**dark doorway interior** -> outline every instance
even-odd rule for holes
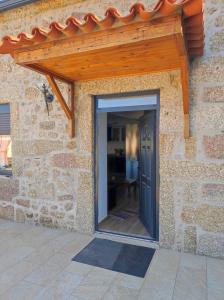
[[[143,111],[109,112],[107,114],[107,199],[107,203],[108,215],[99,224],[99,229],[103,231],[115,232],[117,233],[148,238],[153,237],[154,223],[155,217],[153,208],[151,204],[153,197],[150,190],[154,184],[149,179],[151,175],[155,176],[152,169],[153,165],[153,156],[154,124],[153,111]]]

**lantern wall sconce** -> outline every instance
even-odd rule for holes
[[[38,87],[44,96],[44,98],[45,102],[48,115],[49,117],[49,104],[53,102],[54,100],[54,96],[52,92],[51,93],[49,88],[46,84],[42,84],[42,86],[40,88]]]
[[[65,114],[68,120],[68,125],[67,127],[70,138],[74,138],[75,136],[75,111],[74,82],[70,81],[63,80],[60,78],[55,78],[65,83],[69,86],[69,90],[68,99],[71,105],[67,104],[67,103],[61,92],[57,83],[54,76],[52,75],[47,74],[45,75],[49,85],[48,85],[44,83],[40,86],[38,84],[37,87],[41,92],[43,94],[47,110],[49,117],[49,105],[56,99],[58,103],[61,107]]]

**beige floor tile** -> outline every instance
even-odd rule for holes
[[[188,253],[181,253],[180,258],[180,266],[194,268],[192,269],[206,270],[206,257],[204,256],[196,255]]]
[[[11,285],[16,283],[21,280],[27,275],[33,271],[34,269],[38,267],[38,266],[32,263],[24,261],[22,261],[6,270],[5,272],[1,272],[0,277],[0,285]]]
[[[51,284],[42,290],[40,294],[36,297],[35,296],[34,300],[41,300],[41,299],[45,300],[52,299],[52,300],[56,299],[60,300],[64,299],[68,299],[69,296],[79,284],[80,284],[83,279],[83,277],[75,274],[69,273],[64,271],[58,275],[52,282]]]
[[[5,254],[0,256],[0,272],[1,272],[10,267],[16,264],[24,259],[31,254],[34,250],[32,247],[26,247],[20,246],[22,247],[18,247],[9,249],[8,250]]]
[[[49,264],[57,265],[61,267],[62,268],[66,268],[71,262],[71,257],[69,255],[61,253],[57,253],[53,255],[47,262]]]
[[[163,290],[162,288],[146,289],[145,288],[141,290],[139,294],[138,300],[172,300],[172,291],[171,293],[167,293],[164,291],[166,288]]]
[[[207,258],[207,276],[208,296],[208,300],[223,300],[224,298],[224,260],[222,260],[214,258]]]
[[[25,281],[40,285],[46,285],[52,282],[52,280],[64,269],[59,266],[51,264],[44,264],[36,269],[23,279],[25,280]]]
[[[71,273],[83,276],[85,276],[94,268],[91,266],[86,264],[80,263],[73,261],[66,267],[65,271]]]
[[[208,287],[210,288],[222,290],[224,294],[224,260],[213,258],[207,258],[207,275]]]
[[[74,240],[70,241],[63,246],[60,251],[61,252],[71,255],[73,257],[81,251],[92,239],[92,237],[87,236],[83,236],[85,237],[79,239],[75,238]]]
[[[87,300],[101,300],[103,296],[109,288],[109,286],[101,285],[82,284],[81,284],[73,291],[72,296],[78,299]]]
[[[136,300],[138,297],[138,290],[134,289],[119,285],[117,285],[113,283],[109,290],[103,295],[102,299],[105,300]]]
[[[14,284],[15,283],[8,282],[3,284],[1,282],[0,285],[0,299],[3,299],[2,295],[8,291],[13,288]]]
[[[71,261],[72,257],[91,241],[92,237],[77,233],[32,226],[24,224],[18,224],[0,219],[0,300],[65,300],[112,300],[116,299],[124,300],[128,299],[151,300],[224,300],[224,260],[177,252],[165,249],[157,250],[144,279]]]
[[[175,279],[168,279],[167,280],[165,272],[163,275],[161,274],[150,272],[152,273],[149,273],[143,284],[142,288],[139,295],[139,299],[143,300],[147,299],[154,300],[154,299],[161,300],[171,300],[173,296],[173,291],[175,283]]]
[[[89,299],[93,300],[97,299],[101,300],[103,296],[110,287],[117,274],[116,272],[94,267],[82,281],[78,287],[73,291],[72,295],[78,297],[82,299]]]
[[[202,269],[196,269],[188,267],[180,267],[177,276],[174,291],[174,300],[180,300],[184,299],[193,300],[205,300],[206,298],[207,293],[206,284],[206,271]]]
[[[116,275],[115,280],[114,278],[113,284],[124,287],[132,289],[139,290],[143,284],[144,280],[143,278],[132,276],[119,273],[121,274]]]
[[[25,258],[25,260],[41,265],[48,262],[49,259],[53,256],[59,251],[58,247],[54,244],[50,242],[35,249],[30,255]]]
[[[7,300],[33,300],[36,295],[42,290],[42,287],[32,283],[26,282],[22,281],[24,282],[21,282],[8,291],[3,295],[2,294],[2,299]]]
[[[224,293],[222,289],[220,289],[208,288],[208,298],[206,299],[211,300],[223,300],[224,298]]]
[[[180,261],[180,253],[175,251],[164,249],[159,249],[155,253],[145,277],[146,277],[147,280],[148,274],[149,276],[151,272],[159,275],[162,277],[164,277],[164,275],[167,280],[175,280]]]

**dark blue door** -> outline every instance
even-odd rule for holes
[[[140,121],[140,166],[139,170],[140,184],[140,219],[152,237],[155,237],[155,221],[156,213],[155,209],[156,201],[156,151],[155,147],[156,125],[156,111],[148,111]]]

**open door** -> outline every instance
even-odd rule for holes
[[[155,147],[156,117],[156,112],[152,110],[148,112],[141,118],[140,123],[140,163],[139,168],[140,190],[140,202],[139,209],[140,219],[152,237],[156,236],[155,235],[155,219],[156,211],[155,207],[156,203],[156,151]]]
[[[95,128],[96,162],[96,230],[129,236],[156,240],[158,231],[158,212],[156,198],[156,186],[157,182],[156,177],[157,172],[156,161],[156,131],[157,129],[156,124],[158,109],[159,109],[158,96],[154,93],[149,94],[146,92],[140,95],[136,94],[107,96],[97,97],[96,106],[96,123]]]

